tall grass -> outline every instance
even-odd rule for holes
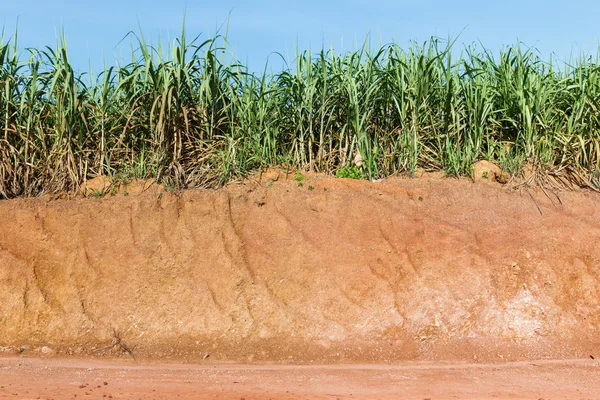
[[[556,176],[576,177],[578,184],[598,185],[600,154],[600,60],[582,57],[563,64],[543,61],[533,50],[512,46],[495,55],[481,47],[467,47],[458,53],[454,44],[433,39],[421,45],[414,44],[405,49],[393,44],[374,50],[365,45],[361,50],[342,54],[325,49],[317,53],[298,52],[292,65],[277,73],[251,73],[239,62],[224,62],[225,42],[222,38],[188,41],[183,30],[180,37],[167,47],[151,47],[140,34],[132,51],[132,60],[96,74],[77,74],[70,64],[64,35],[54,47],[21,50],[15,37],[0,37],[0,197],[36,196],[46,192],[75,191],[84,180],[103,174],[120,178],[151,177],[175,187],[215,187],[247,172],[274,165],[331,173],[352,162],[357,152],[362,158],[363,175],[372,179],[396,173],[414,173],[417,169],[442,170],[454,175],[471,175],[473,163],[483,158],[495,162],[514,173],[527,163]]]

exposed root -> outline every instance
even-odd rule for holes
[[[123,343],[121,338],[118,335],[115,329],[113,329],[113,339],[110,345],[106,346],[96,349],[91,350],[91,353],[96,353],[104,351],[111,350],[117,347],[123,352],[127,353],[131,356],[134,361],[136,361],[135,354],[134,356],[133,350]]]

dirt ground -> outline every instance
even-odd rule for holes
[[[215,191],[197,190],[175,195],[156,192],[156,188],[101,198],[79,198],[67,200],[27,199],[0,202],[0,348],[5,354],[115,356],[184,361],[323,363],[391,363],[422,360],[496,362],[516,360],[600,357],[600,208],[600,194],[589,192],[545,192],[540,189],[511,190],[510,186],[428,176],[421,179],[391,179],[376,183],[305,175],[302,183],[275,171],[258,182],[250,182]]]
[[[600,210],[600,194],[586,191],[554,192],[427,175],[419,179],[392,178],[378,183],[304,175],[301,182],[282,172],[270,172],[255,180],[213,191],[199,189],[172,195],[155,186],[123,190],[103,198],[23,199],[0,202],[0,355],[14,357],[2,360],[0,396],[65,398],[110,394],[124,398],[159,398],[174,390],[183,398],[217,397],[240,398],[351,398],[398,398],[399,393],[413,398],[599,398],[596,361],[600,356]],[[133,364],[113,364],[114,357]],[[178,362],[186,366],[156,364]]]
[[[591,360],[522,362],[489,365],[481,364],[410,364],[401,366],[363,365],[337,365],[319,366],[227,365],[137,364],[133,363],[81,360],[49,360],[14,358],[0,359],[0,399],[233,399],[237,400],[296,399],[411,399],[426,400],[463,399],[467,400],[502,399],[551,399],[588,400],[600,398],[600,363]]]

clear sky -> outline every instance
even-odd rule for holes
[[[181,29],[182,16],[186,14],[188,35],[206,38],[229,19],[229,43],[238,59],[249,64],[252,69],[260,70],[269,56],[275,52],[292,55],[297,42],[301,49],[319,50],[323,45],[340,50],[352,50],[370,34],[372,45],[394,41],[402,45],[414,40],[421,42],[432,36],[446,37],[459,35],[458,43],[481,42],[495,53],[504,45],[514,44],[518,41],[537,48],[545,57],[552,53],[565,60],[572,51],[578,55],[581,51],[596,54],[600,37],[600,1],[596,0],[506,0],[502,1],[460,0],[449,1],[435,0],[320,0],[288,1],[260,0],[230,0],[210,1],[188,0],[0,0],[0,21],[4,26],[7,34],[12,35],[18,17],[20,47],[37,47],[54,44],[57,33],[61,27],[65,29],[71,61],[78,68],[86,69],[89,61],[96,67],[102,64],[103,57],[112,65],[115,57],[126,53],[114,47],[128,32],[138,30],[138,20],[146,36],[155,41],[159,32],[164,39],[174,38]],[[277,57],[271,55],[271,64],[277,64]]]

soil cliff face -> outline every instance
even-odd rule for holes
[[[316,362],[397,362],[405,360],[484,360],[587,357],[600,349],[600,222],[600,195],[582,192],[544,193],[540,190],[514,191],[495,184],[446,179],[393,179],[378,183],[314,177],[299,187],[296,181],[282,178],[271,184],[245,184],[214,191],[186,191],[179,197],[150,190],[138,195],[66,200],[23,199],[0,202],[0,346],[32,348],[63,354],[113,354],[124,351],[140,357],[237,361]]]

